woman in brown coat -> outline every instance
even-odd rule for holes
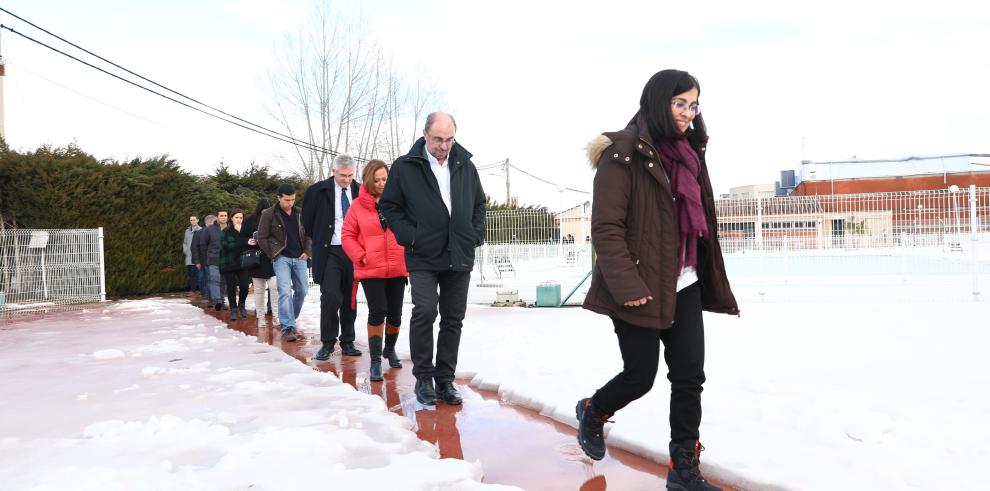
[[[584,308],[611,317],[623,360],[624,370],[589,397],[578,401],[579,443],[588,456],[599,461],[606,453],[602,427],[610,416],[651,390],[657,373],[662,342],[671,386],[670,411],[671,438],[668,489],[707,490],[719,489],[706,482],[699,471],[701,403],[700,396],[704,380],[704,334],[702,310],[738,315],[739,311],[726,277],[717,234],[713,195],[704,157],[708,138],[698,104],[700,87],[694,76],[680,70],[664,70],[654,75],[644,87],[639,110],[625,129],[601,135],[588,146],[589,159],[596,170],[592,216],[592,243],[598,257]]]

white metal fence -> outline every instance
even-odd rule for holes
[[[103,228],[93,229],[59,230],[13,229],[0,230],[0,318],[16,313],[46,310],[65,305],[105,301],[106,297],[103,240]]]
[[[763,299],[768,291],[778,294],[797,285],[826,286],[835,294],[863,294],[849,285],[873,285],[866,295],[878,295],[877,287],[895,285],[941,293],[952,291],[953,298],[979,298],[981,287],[990,277],[990,188],[973,188],[845,195],[716,200],[720,241],[732,284],[748,286]],[[538,209],[494,210],[487,214],[487,244],[478,250],[475,274],[482,286],[526,289],[546,280],[560,281],[564,290],[591,268],[590,203],[558,213]]]

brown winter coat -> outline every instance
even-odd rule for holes
[[[639,120],[620,131],[601,135],[587,146],[589,160],[596,170],[592,211],[592,243],[597,256],[590,289],[583,305],[584,309],[618,318],[637,326],[665,329],[673,324],[677,296],[676,285],[679,274],[679,235],[676,203],[668,177],[658,159],[658,152],[652,145],[645,125]],[[702,197],[711,239],[699,239],[697,272],[702,286],[703,310],[738,315],[739,310],[725,273],[724,264],[718,240],[713,194],[705,160],[705,146],[695,147],[701,162],[700,176]],[[639,307],[625,307],[623,303],[652,295],[654,299]]]
[[[274,262],[286,247],[287,239],[284,222],[277,208],[281,205],[277,204],[261,212],[258,228],[258,247]],[[312,257],[312,239],[307,237],[302,218],[300,208],[294,206],[292,212],[297,215],[298,232],[302,242],[303,251],[308,257]]]

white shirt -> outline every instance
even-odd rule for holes
[[[335,213],[335,217],[333,234],[331,240],[331,245],[341,245],[341,235],[344,218],[342,211],[341,191],[344,190],[347,194],[349,202],[349,206],[353,207],[355,205],[353,197],[351,193],[350,186],[346,188],[341,188],[338,183],[334,179]]]
[[[451,185],[450,180],[449,155],[445,165],[440,165],[438,160],[431,154],[427,151],[426,153],[431,169],[437,180],[442,199],[450,215],[451,212]]]

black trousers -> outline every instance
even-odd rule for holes
[[[189,291],[194,292],[200,289],[198,278],[199,278],[199,269],[194,265],[187,265],[187,272],[189,276]]]
[[[704,366],[705,343],[701,303],[701,286],[696,283],[678,292],[675,319],[672,327],[663,330],[634,326],[616,318],[612,318],[623,361],[623,370],[595,393],[591,401],[598,410],[611,415],[650,391],[658,371],[660,343],[664,344],[664,357],[668,370],[667,377],[671,384],[670,411],[671,441],[692,441],[698,439],[702,411],[701,404],[702,385],[705,381]]]
[[[238,307],[243,307],[248,294],[248,289],[251,281],[247,271],[242,269],[237,271],[227,272],[223,273],[224,279],[226,283],[226,291],[229,304],[231,309]],[[240,289],[238,296],[238,288]]]
[[[368,304],[368,324],[378,326],[387,320],[390,326],[401,327],[402,306],[406,281],[406,277],[397,277],[393,278],[371,278],[360,281]]]
[[[351,308],[351,294],[353,286],[354,274],[353,264],[341,246],[330,246],[324,272],[323,280],[320,286],[320,322],[321,342],[326,343],[335,343],[338,339],[342,343],[350,343],[354,341],[355,335],[354,325],[356,317],[356,310]]]
[[[413,375],[418,378],[432,378],[439,382],[452,382],[455,374],[462,324],[465,315],[468,289],[470,282],[470,272],[440,271],[415,271],[410,273],[411,293],[413,305],[409,334],[411,359],[413,363]],[[433,361],[434,353],[433,325],[439,311],[440,316],[439,331],[436,341],[436,365]]]

